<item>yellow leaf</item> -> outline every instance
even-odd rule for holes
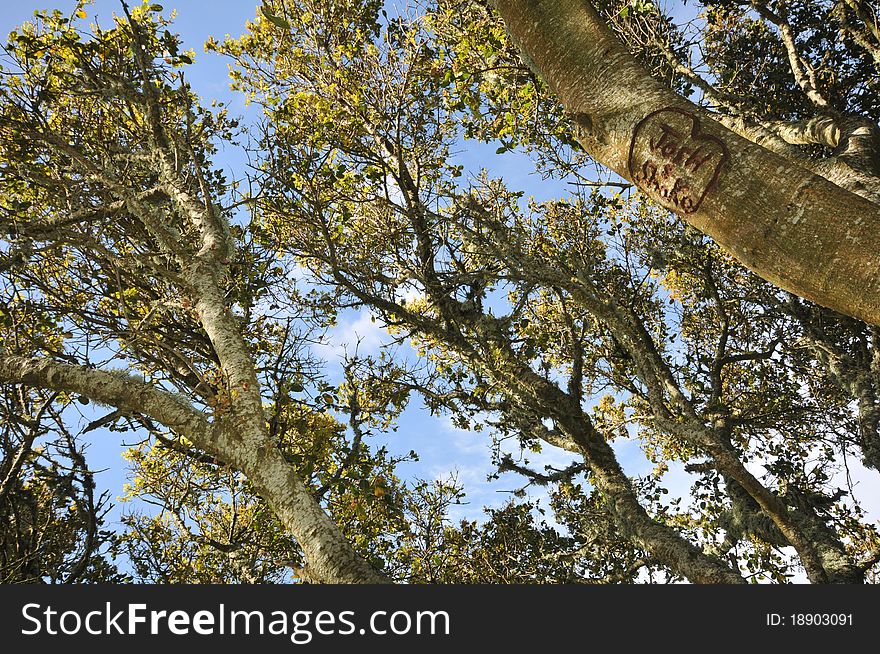
[[[81,8],[76,11],[76,16],[81,19],[83,19],[87,18],[87,14],[85,10]]]

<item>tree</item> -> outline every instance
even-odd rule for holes
[[[34,583],[117,582],[124,579],[110,559],[114,545],[112,532],[102,529],[107,495],[96,496],[93,472],[86,466],[84,454],[56,407],[58,393],[41,393],[4,385],[0,413],[2,424],[2,461],[0,465],[0,583]]]
[[[518,55],[498,15],[477,2],[430,2],[390,16],[378,0],[278,0],[262,4],[244,36],[206,44],[231,58],[233,85],[263,110],[263,122],[251,128],[253,175],[246,192],[211,163],[218,145],[244,139],[224,107],[201,108],[183,76],[194,53],[185,51],[154,4],[133,9],[107,29],[89,30],[59,12],[45,13],[12,35],[0,91],[0,155],[4,238],[0,381],[34,399],[15,410],[32,416],[42,402],[57,415],[83,401],[111,408],[89,416],[87,428],[109,426],[136,434],[129,496],[155,506],[157,512],[129,512],[120,542],[139,578],[152,581],[628,582],[685,579],[695,582],[787,581],[802,571],[814,583],[870,580],[880,559],[880,539],[843,467],[880,468],[880,330],[788,294],[743,269],[723,248],[623,182],[601,177],[577,143],[577,124]],[[480,520],[450,521],[448,509],[463,499],[460,485],[403,480],[395,468],[401,460],[371,439],[389,431],[411,396],[487,439],[500,477],[517,479],[512,500]],[[329,385],[306,347],[344,309],[367,309],[413,357],[395,351],[347,360],[342,384]],[[456,156],[465,139],[511,153],[556,184],[551,198],[534,199]],[[629,475],[618,456],[627,443],[639,445],[653,468],[643,475]],[[645,44],[638,55],[677,86],[684,84],[662,52]],[[642,23],[679,45],[681,37],[646,8]],[[552,448],[564,463],[538,468],[533,454]],[[690,494],[669,493],[674,474],[689,475]],[[534,488],[546,491],[546,502],[525,497]]]
[[[127,496],[163,509],[158,513],[129,512],[124,518],[126,529],[120,541],[139,578],[156,583],[276,583],[297,581],[320,582],[306,561],[301,547],[291,538],[268,505],[241,472],[161,439],[158,443],[145,441],[127,453],[135,475]],[[290,405],[283,410],[283,423],[296,425],[295,433],[289,427],[282,432],[280,445],[292,467],[321,503],[327,507],[347,538],[372,566],[396,581],[418,581],[420,561],[436,556],[440,545],[416,547],[416,541],[426,541],[428,526],[418,515],[428,512],[441,515],[459,495],[455,485],[406,485],[395,476],[394,467],[403,459],[392,457],[383,447],[373,451],[366,445],[369,395],[351,383],[342,389],[359,408],[355,411],[356,439],[349,443],[344,426],[325,414]],[[434,526],[442,529],[446,521],[440,520]]]
[[[277,380],[275,406],[282,406],[298,373],[284,321],[253,315],[254,305],[271,288],[284,295],[284,269],[270,265],[273,253],[249,245],[249,229],[230,223],[228,183],[210,161],[216,141],[231,138],[236,126],[223,110],[211,111],[198,106],[178,67],[190,60],[157,12],[162,7],[146,4],[85,36],[62,12],[42,13],[13,36],[6,51],[13,67],[4,71],[0,108],[4,230],[12,245],[4,254],[7,302],[19,312],[11,326],[16,338],[5,339],[0,364],[0,381],[85,396],[122,414],[139,416],[245,473],[307,553],[314,577],[326,581],[377,581],[384,579],[359,557],[293,471],[270,431],[258,371]],[[47,343],[41,322],[61,329]]]
[[[780,548],[793,548],[811,581],[857,581],[877,562],[873,527],[858,522],[859,506],[839,502],[848,491],[834,488],[834,461],[856,444],[867,464],[876,467],[876,408],[875,329],[804,305],[743,272],[714,244],[685,229],[652,203],[599,192],[581,178],[571,127],[559,110],[542,111],[548,96],[513,56],[498,20],[478,4],[442,3],[424,16],[386,18],[376,6],[339,21],[345,3],[276,3],[270,7],[283,26],[261,20],[244,38],[213,46],[235,58],[235,84],[264,106],[269,118],[260,146],[267,151],[261,214],[275,245],[299,258],[346,305],[368,306],[403,339],[412,339],[426,357],[396,383],[424,394],[430,405],[452,410],[463,425],[485,424],[501,439],[516,438],[525,450],[552,444],[576,455],[570,467],[547,474],[500,455],[499,468],[519,472],[535,483],[560,484],[577,498],[571,504],[599,507],[592,517],[636,552],[628,560],[697,582],[737,582],[744,571],[783,579],[792,568],[780,558]],[[581,179],[580,192],[567,199],[536,204],[485,176],[460,181],[462,169],[451,157],[463,123],[466,136],[504,138],[500,152],[515,146],[538,150],[541,170]],[[811,337],[823,343],[854,338],[864,350],[845,356],[870,390],[859,417],[860,435],[836,436],[843,423],[856,427],[846,407],[853,391],[829,367],[814,369],[801,355]],[[657,479],[634,483],[623,471],[609,442],[637,431],[658,464]],[[661,506],[659,481],[670,461],[680,461],[696,474],[697,511]],[[590,487],[576,490],[572,480],[586,471]],[[748,466],[761,459],[767,472],[761,479]],[[821,450],[821,466],[807,462]]]
[[[877,107],[865,85],[876,86],[880,47],[876,6],[864,1],[780,2],[773,0],[704,1],[696,38],[705,44],[702,54],[651,1],[546,2],[499,0],[496,4],[508,28],[532,64],[557,95],[579,129],[578,139],[590,154],[718,242],[752,270],[776,284],[812,301],[874,324],[880,324],[877,233],[880,163]],[[661,61],[660,67],[645,68],[646,56]],[[642,55],[641,63],[629,53],[631,48]]]

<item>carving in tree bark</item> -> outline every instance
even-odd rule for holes
[[[703,134],[700,129],[700,122],[697,116],[677,109],[661,109],[650,114],[637,124],[629,150],[628,168],[633,180],[640,186],[660,195],[681,212],[687,214],[697,211],[708,193],[715,187],[729,157],[726,146],[717,138]]]
[[[642,191],[687,220],[691,225],[709,235],[757,274],[785,289],[837,311],[876,324],[880,323],[880,209],[864,186],[839,171],[818,167],[811,171],[796,157],[788,158],[756,142],[767,142],[754,132],[741,131],[756,140],[751,141],[723,126],[721,118],[679,96],[651,76],[612,34],[592,3],[580,0],[497,0],[496,5],[514,41],[580,127],[579,141],[596,160],[638,185]],[[680,191],[672,192],[676,180],[662,181],[641,169],[630,169],[630,144],[639,139],[640,128],[661,110],[691,116],[701,135],[720,145],[730,158],[713,191],[692,206]],[[859,148],[877,131],[863,125],[853,128],[847,148]],[[803,91],[818,102],[821,98],[800,65],[793,66]],[[773,14],[772,18],[786,36],[784,20]],[[792,55],[793,41],[788,38],[786,45]],[[732,126],[729,116],[722,120]]]

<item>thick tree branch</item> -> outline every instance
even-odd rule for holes
[[[646,193],[727,248],[745,265],[768,280],[803,297],[875,324],[880,321],[880,206],[727,130],[709,113],[670,91],[641,67],[612,34],[591,4],[580,0],[496,0],[496,4],[512,36],[573,117],[580,142],[595,159],[638,185]],[[716,148],[714,176],[692,171],[675,159],[700,149]],[[675,144],[658,140],[667,128],[680,134]],[[681,194],[683,188],[699,196],[700,202],[688,202]],[[653,177],[641,168],[653,159],[656,165]],[[679,128],[669,127],[674,120]]]
[[[274,509],[280,519],[301,545],[317,578],[325,582],[348,583],[386,583],[386,578],[373,570],[353,552],[337,527],[324,512],[292,470],[281,451],[268,440],[255,437],[252,430],[242,433],[237,428],[243,426],[240,421],[209,423],[203,415],[178,396],[123,373],[109,372],[51,361],[0,354],[0,382],[13,383],[83,395],[95,401],[134,413],[145,415],[191,440],[199,448],[242,470]]]
[[[212,427],[204,416],[179,397],[123,372],[110,372],[57,362],[46,359],[11,356],[0,353],[0,382],[24,384],[28,386],[83,395],[97,402],[127,411],[146,415],[194,441],[205,442]]]

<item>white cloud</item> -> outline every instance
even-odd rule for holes
[[[362,355],[373,355],[378,353],[382,346],[391,342],[391,337],[378,319],[374,320],[373,314],[365,309],[350,320],[343,320],[334,328],[324,335],[320,343],[313,344],[312,348],[315,355],[321,359],[329,361],[342,359],[347,355],[352,356],[356,353]]]
[[[416,283],[407,283],[407,285],[397,289],[396,298],[398,301],[402,300],[407,304],[423,299],[425,296],[424,290]]]
[[[866,468],[857,458],[848,457],[846,463],[846,469],[842,469],[832,480],[832,484],[847,489],[851,484],[854,499],[858,500],[865,511],[865,521],[877,522],[880,518],[880,475],[878,471]]]

